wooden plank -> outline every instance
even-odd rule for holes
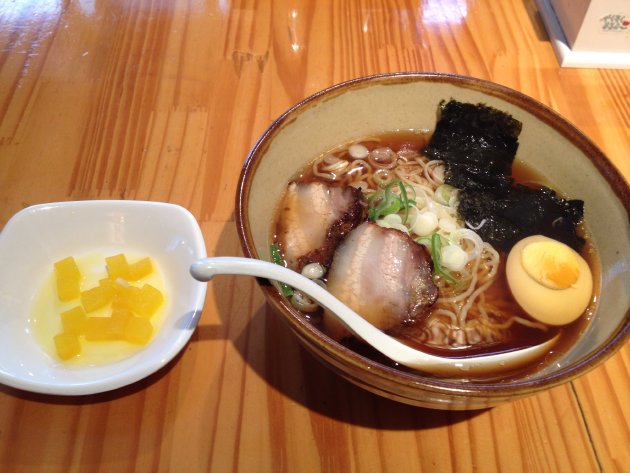
[[[186,205],[200,221],[210,255],[241,255],[234,219],[234,196],[241,167],[251,146],[276,117],[305,97],[338,82],[373,73],[404,71],[439,71],[472,75],[518,89],[558,111],[600,146],[626,178],[630,181],[630,70],[560,69],[532,0],[434,1],[375,0],[320,2],[301,0],[212,2],[175,0],[141,0],[133,2],[43,2],[35,0],[0,4],[0,226],[25,205],[62,200],[101,198],[150,199]],[[479,412],[446,412],[421,409],[380,398],[341,379],[307,353],[265,301],[253,278],[221,277],[210,283],[205,309],[193,338],[178,357],[150,378],[111,393],[75,398],[40,396],[0,386],[0,472],[153,472],[157,471],[364,472],[625,472],[630,461],[630,348],[625,347],[603,365],[580,379],[538,395]]]

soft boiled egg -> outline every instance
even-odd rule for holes
[[[533,318],[545,324],[557,326],[573,322],[586,310],[592,298],[593,281],[591,272],[587,263],[578,253],[563,243],[541,235],[536,235],[525,238],[517,243],[509,253],[506,264],[506,272],[508,284],[513,295],[519,305]]]

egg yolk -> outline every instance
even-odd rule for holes
[[[580,274],[578,261],[574,252],[564,244],[552,240],[548,241],[538,241],[527,244],[523,249],[521,255],[521,263],[526,272],[539,283],[551,289],[565,289],[570,287],[576,283]]]

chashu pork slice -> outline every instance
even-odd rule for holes
[[[365,222],[350,232],[334,253],[333,261],[327,275],[327,287],[329,291],[360,315],[381,330],[385,331],[398,328],[403,324],[409,323],[421,316],[434,304],[438,296],[438,290],[432,280],[432,263],[428,251],[403,232],[389,228],[383,228],[373,223]],[[332,337],[339,340],[352,334],[333,316],[325,311],[323,321],[325,331]]]
[[[289,186],[280,207],[277,230],[277,240],[289,268],[300,272],[305,265],[314,262],[318,262],[326,267],[329,267],[335,248],[348,232],[360,224],[363,218],[363,209],[360,190],[350,186],[334,186],[320,182],[300,183],[292,182]]]

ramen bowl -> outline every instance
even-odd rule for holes
[[[266,297],[300,341],[314,356],[337,373],[358,386],[390,399],[422,407],[460,410],[485,408],[534,394],[572,380],[599,365],[623,345],[630,335],[630,191],[626,182],[596,146],[570,123],[548,108],[523,94],[496,84],[472,78],[445,74],[401,73],[360,78],[328,88],[298,103],[272,123],[252,149],[241,173],[237,197],[237,223],[245,256],[270,260],[271,226],[279,203],[288,183],[315,158],[337,146],[377,134],[401,130],[424,130],[430,133],[434,129],[440,102],[452,98],[462,102],[483,103],[508,113],[522,123],[517,158],[555,186],[563,195],[585,201],[585,224],[600,259],[600,272],[596,274],[600,288],[596,309],[574,342],[551,362],[518,377],[496,376],[483,380],[469,380],[463,372],[461,378],[446,379],[404,369],[362,355],[328,337],[292,306],[274,285],[261,285]]]

